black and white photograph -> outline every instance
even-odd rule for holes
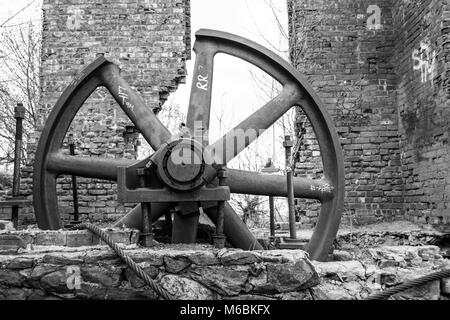
[[[450,301],[450,0],[0,0],[0,300],[59,300],[65,302],[64,314],[82,301],[152,300],[142,303],[142,310],[158,310],[171,319],[279,318],[286,311],[338,300],[337,307],[371,300],[384,301],[382,306],[420,300]]]

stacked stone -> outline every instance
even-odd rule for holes
[[[40,134],[49,113],[64,90],[79,72],[99,55],[103,55],[121,67],[123,77],[143,98],[148,108],[158,111],[170,93],[177,89],[178,83],[183,83],[186,74],[185,61],[190,58],[190,43],[189,0],[107,1],[102,0],[69,2],[58,0],[45,0],[43,6],[43,34],[41,80],[42,93],[40,107],[38,111],[39,127],[28,147],[27,152],[34,155]],[[73,121],[70,131],[74,136],[76,144],[76,154],[82,156],[96,156],[110,158],[136,158],[139,144],[139,135],[133,131],[132,124],[105,88],[98,88],[85,103]],[[96,179],[78,179],[80,213],[86,213],[94,220],[113,220],[128,210],[116,202],[116,184]],[[58,182],[59,207],[63,219],[68,219],[73,210],[70,177],[62,177]],[[23,174],[21,190],[22,195],[30,195],[32,191],[32,160],[28,167],[23,168]],[[27,208],[21,215],[27,222],[34,219],[31,208]],[[63,148],[68,149],[66,141]]]
[[[126,253],[148,273],[152,278],[177,299],[209,300],[214,299],[292,299],[296,300],[313,299],[309,288],[318,284],[319,278],[306,253],[298,250],[292,251],[286,250],[278,251],[254,252],[230,249],[217,250],[210,246],[192,245],[180,246],[160,246],[150,249],[139,249],[126,246]],[[2,255],[0,249],[0,299],[157,299],[155,295],[136,274],[113,253],[105,247],[78,248],[37,247],[33,250],[23,250],[18,254]]]

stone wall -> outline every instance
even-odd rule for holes
[[[216,249],[209,245],[158,245],[152,248],[143,248],[136,245],[138,230],[122,229],[105,230],[131,259],[144,269],[147,274],[177,299],[204,300],[296,300],[361,299],[385,289],[411,279],[450,267],[449,260],[443,258],[443,253],[438,246],[427,245],[379,246],[376,241],[369,247],[357,248],[342,237],[339,242],[346,251],[334,250],[334,261],[326,262],[310,261],[305,251],[293,250],[245,251],[238,249]],[[5,230],[0,230],[0,299],[157,299],[155,295],[119,257],[96,236],[87,231],[48,231],[36,230],[14,231],[11,225],[5,225]],[[448,279],[441,279],[396,295],[408,299],[449,299],[450,288]]]
[[[160,108],[170,93],[177,89],[178,84],[183,82],[186,74],[186,59],[190,59],[190,0],[107,1],[103,0],[70,2],[58,0],[45,0],[43,4],[43,35],[41,81],[42,94],[38,112],[39,128],[28,147],[28,153],[34,154],[41,129],[45,124],[46,118],[61,94],[77,74],[81,70],[99,55],[103,55],[118,65],[122,70],[123,77],[144,99],[148,107],[156,111]],[[84,156],[98,156],[112,158],[136,158],[137,152],[140,142],[132,124],[115,102],[105,88],[98,88],[86,102],[73,121],[70,133],[74,134],[76,145],[76,154]],[[80,212],[87,214],[94,220],[114,220],[128,209],[116,203],[116,185],[97,179],[78,179]],[[61,177],[58,187],[60,211],[65,220],[73,211],[70,177]],[[23,168],[22,195],[30,195],[32,191],[32,162],[29,167]],[[34,219],[31,207],[20,215],[29,222]],[[66,144],[62,148],[69,148]]]
[[[124,232],[113,231],[116,241],[121,242],[127,254],[137,263],[158,283],[177,299],[209,300],[216,299],[312,299],[309,288],[318,284],[318,276],[306,253],[302,251],[277,250],[261,252],[254,252],[231,249],[218,250],[206,245],[159,245],[151,249],[139,248],[123,236]],[[155,295],[131,269],[105,245],[85,247],[87,236],[93,236],[85,231],[74,233],[53,231],[44,233],[40,232],[25,238],[42,245],[28,245],[18,250],[2,250],[2,242],[0,233],[0,299],[157,299]],[[63,237],[72,239],[71,243],[61,247]],[[43,246],[46,238],[51,246]],[[9,236],[18,233],[8,232]]]
[[[398,79],[398,99],[399,131],[401,135],[401,151],[404,182],[405,216],[420,222],[438,225],[450,225],[450,101],[450,5],[447,1],[425,0],[423,1],[396,1],[394,7],[394,24],[397,31],[395,54],[395,62]]]
[[[345,158],[346,184],[345,223],[365,224],[382,220],[388,221],[400,216],[426,223],[449,224],[450,170],[448,139],[449,132],[448,111],[448,5],[443,1],[356,1],[345,0],[323,1],[289,0],[289,15],[291,60],[296,67],[307,76],[331,115],[341,139]],[[297,164],[297,176],[319,176],[322,172],[319,150],[313,133],[300,110],[297,119],[298,132],[305,132]],[[307,226],[315,223],[318,204],[300,200],[298,209],[303,216],[302,220]]]

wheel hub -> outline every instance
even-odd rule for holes
[[[206,164],[204,160],[202,147],[199,143],[192,139],[181,139],[183,140],[174,141],[162,147],[153,160],[157,167],[158,177],[168,186],[174,189],[182,191],[186,191],[195,189],[205,184],[205,174]]]

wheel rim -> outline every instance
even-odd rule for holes
[[[255,129],[258,134],[247,139],[243,145],[226,150],[221,155],[221,161],[225,164],[246,148],[261,132],[269,127],[293,106],[300,106],[309,120],[315,133],[321,152],[324,174],[324,180],[294,179],[294,190],[296,198],[310,198],[320,200],[322,204],[320,214],[311,239],[306,248],[313,260],[326,260],[338,229],[343,209],[344,191],[344,163],[339,138],[329,117],[319,98],[301,74],[278,56],[262,46],[238,36],[218,31],[202,29],[196,33],[194,75],[186,123],[189,130],[194,130],[194,125],[200,123],[202,130],[209,130],[214,57],[218,53],[228,54],[246,61],[260,68],[279,82],[283,88],[280,94],[234,128],[241,130]],[[120,76],[116,66],[101,56],[85,69],[65,91],[50,114],[38,145],[34,170],[34,201],[37,220],[40,228],[55,229],[61,227],[59,215],[57,211],[56,178],[59,174],[73,174],[116,181],[117,166],[128,166],[139,162],[131,160],[88,160],[63,156],[60,151],[63,140],[73,118],[83,103],[98,86],[105,86],[152,147],[156,150],[171,140],[171,134],[145,105],[143,101]],[[287,194],[285,179],[281,176],[268,176],[257,173],[229,169],[230,175],[227,182],[232,193],[283,196]],[[229,212],[224,231],[229,239],[243,249],[261,247],[248,245],[255,240],[246,227],[235,220],[234,211],[227,206]],[[234,141],[234,135],[227,134],[210,146],[217,150]],[[139,210],[135,209],[117,223],[127,221],[130,225],[133,219],[137,219]],[[127,94],[127,99],[123,98],[122,88]],[[162,213],[156,212],[154,218],[158,218]],[[203,141],[204,146],[208,146],[209,141]]]

